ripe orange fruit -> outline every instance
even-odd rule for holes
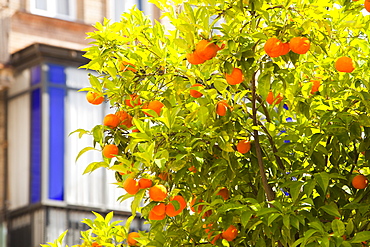
[[[165,210],[166,214],[170,217],[173,217],[181,213],[186,206],[186,202],[184,198],[180,195],[177,195],[170,199],[170,200],[169,204],[166,205],[166,209]],[[179,207],[176,211],[176,207],[172,204],[173,201],[177,201],[179,203]]]
[[[155,214],[157,215],[161,215],[165,214],[166,210],[166,205],[163,203],[159,203],[159,204],[153,207],[151,211]]]
[[[98,242],[93,242],[91,246],[92,247],[103,247],[97,243]]]
[[[135,240],[135,238],[139,238],[140,237],[139,233],[135,232],[130,232],[132,233],[129,233],[127,238],[127,242],[129,246],[136,246],[138,242],[139,241]]]
[[[119,70],[123,72],[127,71],[128,70],[129,70],[135,73],[136,72],[138,71],[135,69],[135,65],[131,63],[125,61],[121,61],[121,63],[119,65]]]
[[[219,101],[216,106],[216,113],[220,116],[225,116],[226,114],[227,109],[228,105],[226,102],[226,100],[222,100],[224,101]]]
[[[139,96],[135,94],[132,94],[128,96],[125,100],[125,104],[130,107],[133,108],[134,106],[141,105],[141,101]]]
[[[189,171],[195,173],[197,172],[197,170],[195,166],[192,166],[188,168]]]
[[[286,55],[291,50],[290,48],[290,44],[288,43],[282,43],[281,46],[281,54],[279,55]]]
[[[165,186],[160,184],[159,185],[155,185],[149,189],[149,196],[151,200],[156,201],[163,201],[167,196],[167,190]]]
[[[250,151],[251,147],[251,145],[250,141],[246,140],[242,140],[238,142],[237,147],[237,151],[243,154],[244,154]]]
[[[190,95],[195,98],[200,98],[203,94],[196,90],[192,89],[190,89]],[[193,87],[204,87],[203,85],[199,84],[194,84],[190,87],[192,88]]]
[[[153,211],[152,209],[149,213],[149,217],[148,215],[149,220],[163,220],[166,216],[166,214],[164,213],[159,215],[153,212]]]
[[[275,105],[279,104],[283,99],[283,95],[279,93],[274,100],[275,101]]]
[[[266,102],[271,105],[272,104],[274,100],[274,96],[272,91],[269,91],[268,96],[267,94]]]
[[[343,57],[338,58],[335,63],[335,67],[337,71],[341,72],[345,72],[350,73],[355,69],[353,61],[350,57],[343,56]]]
[[[268,39],[265,44],[264,47],[265,52],[271,57],[278,57],[282,55],[286,55],[290,50],[290,46],[289,43],[284,43],[278,39],[274,37]]]
[[[159,117],[160,115],[161,109],[163,108],[164,104],[162,102],[155,100],[150,102],[149,103],[149,104],[144,105],[143,109],[150,109],[156,112]],[[144,112],[147,116],[154,117],[148,113]]]
[[[100,105],[104,100],[104,98],[102,94],[101,93],[93,92],[89,91],[86,95],[86,98],[88,102],[94,105]]]
[[[367,187],[369,181],[368,181],[367,177],[361,174],[359,175],[357,175],[353,178],[352,183],[353,187],[357,189],[363,189]]]
[[[320,81],[318,80],[311,80],[312,83],[313,81],[312,89],[311,87],[311,92],[309,93],[313,94],[318,91],[319,91],[320,83]]]
[[[217,240],[222,238],[221,234],[219,234],[215,236],[210,242],[211,244],[215,245]],[[211,232],[210,234],[209,232],[208,239],[211,239],[212,235],[213,232]]]
[[[127,127],[128,128],[132,127],[133,126],[132,122],[132,118],[126,111],[122,110],[120,111],[118,111],[115,115],[118,117],[119,121],[119,125],[123,125]]]
[[[107,126],[111,128],[115,128],[120,124],[120,120],[118,116],[115,114],[108,114],[104,117],[103,124],[105,126]]]
[[[226,72],[225,78],[229,85],[236,85],[242,83],[242,82],[244,79],[243,74],[241,69],[237,68],[233,68],[231,74],[227,74]]]
[[[291,39],[289,43],[290,47],[290,49],[294,52],[298,54],[303,54],[307,53],[307,52],[310,48],[310,41],[308,38],[304,37],[295,37]]]
[[[370,12],[370,0],[365,0],[364,5],[365,9],[369,12]]]
[[[271,105],[272,104],[276,105],[280,103],[283,99],[283,95],[279,93],[275,98],[274,95],[272,91],[270,90],[267,96],[266,101],[267,103]]]
[[[152,181],[149,179],[145,178],[141,178],[140,180],[139,178],[138,185],[139,183],[139,188],[142,189],[150,188],[152,185]]]
[[[107,144],[109,145],[105,145],[102,151],[103,156],[107,158],[112,158],[116,156],[117,154],[118,156],[119,151],[118,147],[116,145],[112,144]]]
[[[190,207],[191,211],[199,213],[203,210],[203,206],[205,205],[194,206],[194,204],[203,202],[203,200],[201,199],[198,200],[197,198],[193,198],[191,202],[190,203]]]
[[[169,174],[166,172],[161,172],[163,173],[159,173],[158,177],[163,180],[166,181],[168,181]]]
[[[132,195],[136,194],[139,190],[140,188],[138,183],[139,182],[134,179],[129,177],[129,178],[126,179],[123,183],[123,187],[126,191],[127,193]]]
[[[221,49],[214,43],[210,42],[206,40],[202,40],[196,44],[195,53],[202,59],[206,60],[210,60],[211,59],[217,55],[217,51]]]
[[[235,226],[231,225],[227,230],[223,231],[221,235],[222,235],[222,238],[227,240],[228,241],[232,241],[236,238],[238,234],[238,230]]]
[[[224,187],[220,189],[217,194],[218,195],[222,196],[224,200],[228,200],[229,198],[229,190],[225,187]]]
[[[190,53],[186,54],[186,59],[187,57],[188,62],[194,65],[196,65],[204,63],[206,60],[200,57],[199,57],[198,53],[194,52],[192,53]]]

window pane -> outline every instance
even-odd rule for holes
[[[70,0],[57,0],[57,14],[66,15],[70,15],[70,10],[69,12],[70,6]]]
[[[135,4],[140,10],[140,6],[139,6],[141,1],[139,0],[114,0],[113,11],[114,17],[113,15],[113,20],[116,21],[120,21],[120,18],[122,13],[127,11],[133,7]]]
[[[46,12],[47,8],[47,0],[35,0],[36,8],[36,9],[45,10]]]

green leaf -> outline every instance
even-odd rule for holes
[[[370,231],[364,231],[356,233],[354,237],[350,242],[353,243],[360,243],[365,241],[369,241],[370,239]]]
[[[344,223],[340,220],[338,219],[334,219],[331,224],[331,226],[335,236],[340,237],[344,235],[345,233],[345,227]]]
[[[97,150],[95,148],[91,147],[86,147],[82,149],[78,154],[75,160],[76,163],[77,161],[81,155],[87,152],[88,151],[93,150]]]
[[[146,190],[142,189],[140,190],[139,191],[139,192],[135,194],[134,199],[131,204],[131,211],[132,215],[136,215],[136,212],[141,212],[140,207],[140,205],[145,194]]]
[[[268,220],[268,226],[271,226],[272,222],[273,222],[282,215],[279,214],[281,213],[273,213],[269,215]]]
[[[257,216],[259,217],[264,215],[267,214],[277,213],[279,211],[275,208],[263,208],[257,212]]]
[[[244,228],[245,226],[246,228],[246,226],[251,218],[253,214],[253,211],[244,211],[241,215],[241,222]]]
[[[320,208],[325,211],[327,213],[333,216],[338,217],[340,218],[341,216],[336,205],[333,203],[334,204],[325,205]]]
[[[314,175],[315,178],[317,182],[323,191],[325,193],[326,193],[328,185],[329,185],[329,181],[330,177],[328,173],[324,172],[320,172],[322,173],[318,173]]]
[[[101,167],[106,167],[104,168],[110,167],[108,166],[110,165],[105,162],[93,162],[89,164],[86,168],[83,173],[84,174],[90,173],[97,169]]]

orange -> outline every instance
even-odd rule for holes
[[[275,105],[279,104],[283,99],[283,95],[282,95],[279,93],[274,100],[275,101]]]
[[[168,173],[167,172],[163,172],[159,174],[158,177],[163,180],[166,181],[168,180]]]
[[[134,179],[129,177],[129,178],[126,179],[123,183],[123,187],[126,191],[127,193],[132,195],[136,194],[139,190],[140,188],[138,183],[139,182]]]
[[[91,246],[92,247],[103,247],[97,243],[98,242],[93,242]]]
[[[163,109],[164,104],[161,102],[156,100],[154,101],[149,102],[149,104],[147,104],[142,108],[145,109],[150,109],[156,112],[159,117],[162,107]],[[144,112],[147,116],[154,117],[148,113]]]
[[[266,101],[267,103],[271,105],[272,104],[276,105],[280,103],[283,99],[283,95],[279,93],[275,98],[274,95],[272,91],[270,90],[267,96]]]
[[[218,192],[217,195],[221,195],[219,196],[223,197],[224,200],[228,200],[229,198],[229,190],[225,187],[221,188]]]
[[[102,94],[101,93],[93,92],[92,93],[91,91],[86,94],[86,98],[88,102],[94,105],[100,105],[104,100],[104,98]]]
[[[202,59],[206,60],[210,60],[211,59],[217,55],[217,51],[221,49],[214,43],[210,42],[206,40],[202,40],[198,43],[197,44],[195,49],[195,53]]]
[[[232,241],[236,238],[238,234],[238,230],[235,226],[231,225],[227,230],[223,231],[221,235],[222,235],[222,238],[227,240],[228,241]]]
[[[132,233],[129,233],[127,238],[127,242],[129,246],[137,246],[135,245],[139,242],[138,241],[134,239],[136,238],[139,238],[140,237],[139,233],[135,232],[130,232]]]
[[[271,57],[278,57],[282,55],[286,55],[290,50],[290,46],[289,43],[284,43],[277,38],[273,37],[268,39],[265,44],[264,47],[265,52]]]
[[[190,95],[195,98],[200,98],[203,94],[196,90],[192,89],[190,89]],[[203,85],[199,84],[194,84],[190,87],[192,88],[193,87],[204,87]]]
[[[337,71],[341,72],[345,72],[350,73],[355,69],[353,61],[350,57],[343,56],[343,57],[338,58],[335,63],[335,67]]]
[[[139,188],[142,189],[150,188],[152,185],[152,181],[149,179],[145,178],[141,178],[138,182],[139,184]]]
[[[135,94],[132,94],[128,96],[125,100],[125,104],[130,107],[133,108],[134,106],[141,105],[141,101],[139,96]]]
[[[250,141],[246,140],[242,140],[238,142],[237,147],[237,151],[243,154],[244,154],[250,151],[251,147],[251,145]]]
[[[369,12],[370,12],[370,0],[365,0],[364,5],[365,9]]]
[[[272,91],[269,91],[268,96],[267,94],[266,102],[271,105],[272,104],[274,100],[274,96]]]
[[[363,189],[367,187],[369,181],[368,181],[367,177],[361,174],[359,175],[357,175],[353,178],[352,183],[353,187],[357,189]]]
[[[149,213],[149,217],[148,215],[149,220],[163,220],[166,216],[166,214],[164,213],[160,215],[155,214],[152,209]]]
[[[318,80],[311,80],[312,83],[313,81],[312,89],[311,87],[311,92],[309,93],[313,94],[318,91],[319,91],[320,83],[320,81]]]
[[[190,203],[190,207],[191,211],[199,213],[203,210],[203,206],[205,205],[194,206],[194,204],[203,202],[203,200],[201,199],[197,200],[197,198],[194,198]]]
[[[290,49],[290,44],[288,43],[282,43],[281,46],[281,55],[287,55],[285,54],[289,53]]]
[[[115,128],[119,125],[120,121],[119,117],[117,115],[113,114],[109,114],[105,116],[103,121],[103,125],[113,128]]]
[[[186,59],[187,57],[188,62],[194,65],[196,65],[204,63],[206,60],[198,56],[199,55],[195,52],[191,53],[186,54]]]
[[[167,190],[165,186],[160,184],[159,185],[155,185],[149,189],[149,196],[151,200],[156,201],[163,201],[167,196]]]
[[[220,116],[225,116],[226,114],[227,109],[228,105],[226,102],[226,100],[222,100],[224,101],[219,101],[216,106],[216,113]]]
[[[109,145],[105,145],[102,151],[103,156],[107,158],[112,158],[116,156],[117,154],[118,156],[119,151],[118,147],[116,145],[112,144],[107,144]]]
[[[226,73],[225,78],[229,85],[236,85],[242,83],[244,79],[243,74],[241,69],[237,68],[233,68],[233,69],[230,75]]]
[[[131,63],[125,61],[121,61],[121,63],[119,65],[119,69],[120,71],[125,72],[127,70],[129,70],[133,72],[137,72],[136,68],[135,70],[135,65]]]
[[[128,128],[132,127],[133,126],[132,122],[132,118],[126,111],[122,110],[120,111],[118,111],[115,115],[118,117],[119,121],[119,125],[123,125],[127,127]]]
[[[289,43],[290,47],[291,50],[295,53],[299,54],[303,54],[307,53],[307,52],[310,48],[310,41],[308,38],[304,37],[295,37],[291,39]]]
[[[197,172],[197,170],[195,166],[192,166],[188,168],[189,171],[195,173]]]
[[[184,198],[180,195],[177,195],[170,199],[169,205],[168,203],[166,206],[166,213],[169,217],[173,217],[181,213],[186,206],[186,202]],[[179,207],[176,211],[176,207],[171,203],[172,201],[176,201],[179,203]]]
[[[205,228],[205,230],[203,230],[207,233],[209,233],[209,232],[211,229],[213,225],[211,222],[210,224],[206,225],[207,224],[203,224],[203,228]]]
[[[221,234],[219,234],[215,236],[210,242],[211,244],[215,245],[217,240],[222,238]],[[212,235],[213,232],[212,232],[208,235],[208,239],[210,239]]]
[[[163,203],[159,203],[159,204],[153,207],[151,211],[152,213],[160,216],[166,213],[166,205]]]

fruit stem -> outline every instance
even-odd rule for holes
[[[263,186],[266,194],[267,200],[270,201],[274,200],[275,196],[273,191],[272,190],[272,189],[268,183],[267,177],[265,172],[265,168],[263,163],[261,147],[260,145],[258,129],[256,128],[253,131],[254,140],[254,144],[256,152],[257,158],[258,163],[261,177]],[[257,105],[256,107],[257,99],[256,86],[256,82],[255,75],[256,77],[256,72],[254,72],[254,73],[251,80],[252,102],[252,115],[253,125],[254,127],[258,127],[257,112]]]

